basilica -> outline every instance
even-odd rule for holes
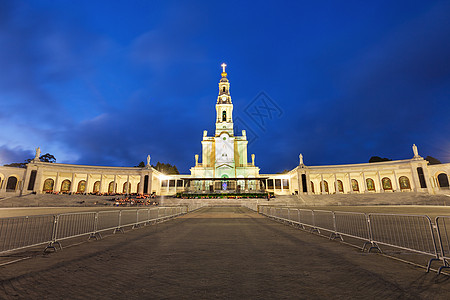
[[[36,149],[36,157],[24,168],[0,167],[0,196],[15,195],[24,195],[32,193],[127,194],[154,194],[160,196],[200,197],[208,195],[214,197],[249,195],[256,197],[265,197],[269,195],[290,195],[297,198],[303,194],[308,195],[331,194],[354,194],[412,192],[426,194],[450,194],[449,185],[450,163],[431,165],[419,155],[417,145],[412,145],[412,157],[408,159],[373,163],[317,166],[310,166],[305,164],[300,153],[297,167],[284,174],[260,174],[260,170],[255,163],[255,155],[251,153],[250,162],[247,148],[248,142],[245,130],[235,132],[233,120],[233,105],[230,89],[230,83],[225,69],[227,64],[222,64],[221,77],[218,86],[218,94],[215,106],[216,110],[215,131],[209,135],[207,131],[203,132],[201,156],[195,154],[195,165],[190,169],[191,175],[166,175],[150,166],[150,155],[145,166],[141,168],[79,165],[41,162],[39,159],[40,149]]]

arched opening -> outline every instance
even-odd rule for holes
[[[311,190],[313,194],[315,193],[314,184],[311,180],[310,182],[311,186]]]
[[[68,193],[70,190],[71,185],[71,181],[67,179],[65,180],[61,183],[61,192],[66,193]]]
[[[357,180],[356,179],[352,179],[351,181],[352,185],[352,190],[356,192],[359,192],[359,185]]]
[[[17,186],[18,180],[15,176],[10,176],[7,181],[6,190],[7,192],[11,192],[16,190]]]
[[[337,180],[337,189],[340,193],[344,193],[343,184],[344,183],[340,180]]]
[[[37,174],[37,170],[32,170],[30,174],[30,177],[28,185],[27,190],[33,190],[34,188]]]
[[[129,194],[131,190],[131,183],[127,182],[126,181],[123,185],[123,193],[125,194]]]
[[[111,181],[108,186],[108,193],[110,193],[111,194],[116,192],[116,188],[114,188],[118,185],[113,182],[115,181]]]
[[[222,116],[222,121],[225,122],[226,120],[226,111],[223,111]]]
[[[144,194],[148,194],[148,181],[149,177],[150,176],[146,175],[144,177],[144,183],[143,192]]]
[[[323,185],[325,189],[325,193],[329,193],[328,183],[325,179],[324,181],[321,181],[320,186],[320,191],[322,194],[323,190]]]
[[[43,191],[47,193],[51,193],[53,190],[54,184],[54,180],[50,178],[48,178],[44,181],[43,190]]]
[[[308,189],[307,191],[307,181],[306,174],[302,174],[301,176],[302,182],[303,192],[306,193],[307,193]]]
[[[411,189],[410,181],[409,181],[408,177],[404,176],[400,176],[402,177],[399,177],[399,181],[400,189],[403,190],[407,189]]]
[[[427,188],[426,182],[424,174],[423,169],[422,167],[418,167],[417,170],[418,175],[420,184],[421,189],[422,188]]]
[[[382,182],[383,190],[392,190],[392,185],[391,181],[388,177],[384,177],[383,179],[382,177]]]
[[[226,88],[227,87],[223,86],[223,92],[226,92]]]
[[[439,187],[442,189],[449,189],[449,181],[448,177],[445,173],[441,173],[437,176]]]
[[[77,193],[84,193],[86,190],[86,182],[85,180],[81,180],[78,184],[77,191]]]
[[[375,187],[374,180],[370,178],[367,178],[366,180],[367,190],[370,191],[375,191]]]
[[[94,184],[93,189],[93,193],[99,193],[100,191],[100,181],[96,181]]]

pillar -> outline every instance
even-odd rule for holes
[[[384,192],[383,186],[382,183],[380,173],[378,169],[377,174],[379,186],[379,191],[380,193]]]
[[[394,183],[394,187],[396,192],[400,192],[399,184],[396,172],[397,171],[393,170]]]
[[[302,174],[301,174],[299,169],[297,169],[298,181],[298,190],[299,190],[298,192],[299,196],[302,192],[303,193],[304,188],[303,190]]]
[[[75,192],[75,173],[72,173],[71,184],[70,188],[70,192],[73,193]]]
[[[349,192],[350,194],[354,193],[352,183],[351,174],[349,173],[347,173],[348,177],[349,187]]]
[[[33,191],[34,192],[37,194],[40,193],[42,193],[43,185],[42,178],[43,172],[41,168],[38,168],[37,171],[37,173],[35,185]]]
[[[311,183],[310,176],[309,172],[304,173],[306,174],[307,188],[307,193],[308,195],[312,195],[312,188]]]
[[[361,186],[363,187],[363,192],[365,193],[369,192],[367,190],[367,184],[365,176],[365,174],[366,173],[362,172],[363,182]]]
[[[325,192],[326,194],[324,181],[323,174],[321,174],[321,183],[320,183],[322,187],[322,194],[325,194]]]
[[[151,195],[152,193],[152,185],[153,177],[153,173],[151,170],[148,174],[148,194]],[[175,189],[176,187],[176,181],[175,183]]]
[[[130,194],[131,193],[130,188],[130,183],[129,178],[130,180],[130,176],[128,173],[127,177],[126,186],[126,194]]]
[[[87,173],[85,183],[85,192],[83,193],[88,194],[89,192],[89,179],[90,175],[91,174]]]
[[[144,175],[142,172],[140,175],[140,180],[138,194],[142,195],[143,194],[144,186]]]
[[[59,182],[59,172],[57,172],[55,181],[53,189],[53,192],[58,192],[60,191]]]
[[[116,188],[117,176],[115,173],[113,183],[113,193],[116,193],[117,188],[116,190]]]
[[[103,175],[101,172],[100,177],[100,181],[99,190],[99,194],[101,194],[103,189]]]
[[[334,176],[335,182],[335,193],[337,194],[341,193],[339,191],[337,179],[337,175],[335,172]]]

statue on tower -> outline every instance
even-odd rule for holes
[[[41,151],[39,146],[38,148],[36,148],[35,156],[34,160],[38,161],[39,159],[40,161],[40,157]]]
[[[147,167],[150,166],[150,160],[151,158],[149,154],[147,157],[147,166],[146,164]]]
[[[303,156],[300,152],[299,159],[299,165],[303,165],[304,164],[303,160]]]
[[[414,158],[420,158],[419,154],[418,153],[418,149],[416,145],[414,143],[412,147],[413,150]]]

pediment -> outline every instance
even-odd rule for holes
[[[224,163],[224,164],[217,166],[217,169],[233,169],[233,166],[229,164]]]

